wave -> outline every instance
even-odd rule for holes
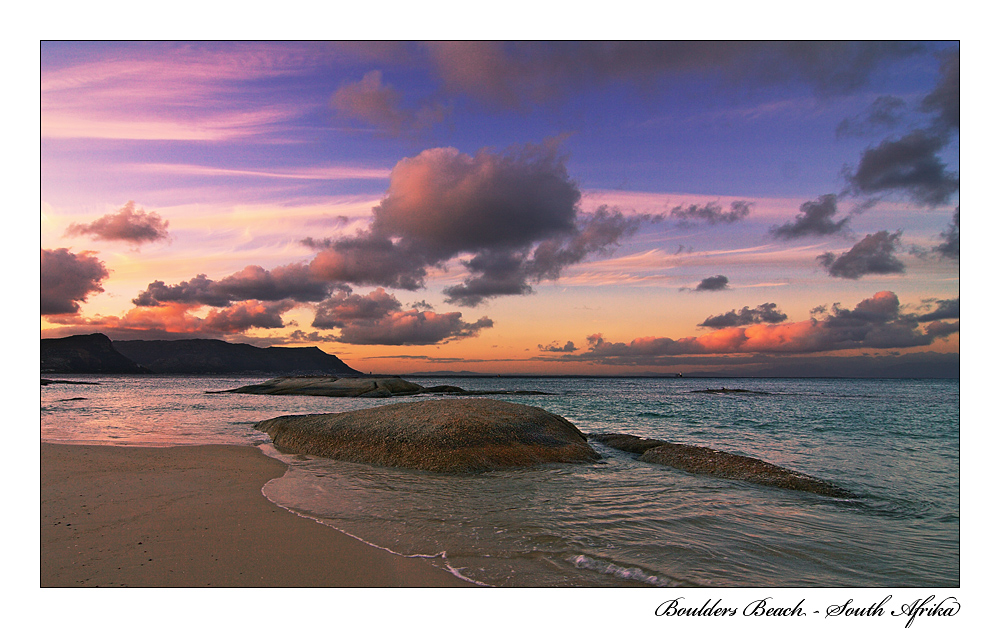
[[[688,583],[661,575],[653,575],[637,567],[624,567],[609,561],[597,559],[580,554],[565,559],[579,569],[591,571],[612,576],[618,579],[637,582],[651,586],[663,587],[693,586],[693,583]]]

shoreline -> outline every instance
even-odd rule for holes
[[[391,554],[270,502],[261,491],[265,483],[284,474],[287,465],[248,445],[203,445],[160,447],[67,444],[42,442],[40,449],[40,587],[460,587],[473,585],[421,559]]]

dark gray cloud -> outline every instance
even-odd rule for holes
[[[164,220],[155,212],[146,212],[142,210],[136,210],[134,201],[129,201],[115,213],[105,215],[89,224],[72,223],[66,230],[65,234],[69,236],[89,235],[93,240],[124,241],[137,245],[146,242],[151,242],[169,238],[168,230],[169,222]]]
[[[184,303],[223,307],[239,301],[249,300],[266,301],[282,301],[288,299],[301,302],[316,302],[324,299],[339,285],[317,278],[309,265],[301,264],[291,264],[270,270],[254,265],[248,266],[238,272],[217,281],[210,279],[203,273],[190,280],[170,286],[158,280],[151,283],[132,302],[138,306],[155,306],[167,303]]]
[[[484,150],[471,157],[451,148],[431,149],[399,162],[392,172],[388,194],[374,210],[371,227],[355,236],[333,240],[307,240],[308,244],[321,249],[310,265],[315,275],[331,281],[414,290],[423,287],[429,267],[440,267],[459,255],[472,255],[463,262],[472,275],[463,283],[445,290],[449,302],[473,306],[492,296],[530,294],[531,283],[558,278],[565,267],[613,249],[621,239],[635,232],[643,221],[656,220],[648,216],[629,216],[604,207],[589,215],[577,211],[581,195],[553,144],[542,146],[528,146],[499,153]]]
[[[65,248],[51,250],[41,249],[40,282],[40,312],[42,316],[69,314],[74,314],[79,311],[80,303],[85,302],[90,294],[103,292],[102,282],[109,277],[109,272],[102,261],[86,251],[76,255]]]
[[[764,323],[773,324],[784,322],[789,317],[778,310],[776,303],[764,303],[752,309],[748,306],[744,306],[739,312],[732,310],[724,314],[709,317],[698,326],[718,329]]]
[[[464,323],[460,311],[441,314],[415,309],[403,310],[401,303],[393,296],[379,288],[367,295],[356,295],[347,290],[343,290],[317,306],[313,328],[339,330],[336,340],[347,344],[378,345],[428,345],[475,336],[482,330],[493,327],[493,321],[485,316],[474,323]]]
[[[224,307],[231,303],[232,299],[229,295],[221,294],[216,289],[216,282],[210,279],[204,274],[199,274],[193,279],[169,286],[162,281],[158,280],[150,283],[145,290],[132,300],[133,304],[137,306],[157,306],[167,303],[182,303],[207,305],[217,307]]]
[[[653,81],[674,79],[698,73],[716,79],[720,85],[752,86],[771,83],[802,82],[822,93],[847,92],[867,84],[873,71],[887,62],[920,51],[920,46],[895,42],[844,42],[660,41],[656,42],[628,41],[608,42],[439,42],[427,45],[447,90],[468,95],[481,101],[515,108],[547,101],[593,84],[626,81],[643,87]]]
[[[905,272],[905,265],[895,255],[903,232],[899,231],[890,234],[887,230],[867,235],[847,252],[837,256],[828,252],[816,257],[831,276],[852,279],[857,279],[868,274],[896,274]]]
[[[924,128],[915,129],[902,137],[886,139],[877,146],[865,149],[855,170],[844,169],[849,191],[857,195],[900,194],[921,205],[932,207],[947,204],[959,189],[959,175],[948,170],[941,157],[942,150],[950,144],[953,133],[960,129],[960,61],[959,50],[955,48],[941,54],[940,78],[936,86],[921,102],[920,109],[934,117]],[[899,108],[899,102],[879,99],[874,106],[869,119],[883,121],[888,125]]]
[[[643,222],[654,222],[659,218],[646,216],[626,216],[619,211],[602,206],[590,215],[579,215],[573,227],[564,234],[539,241],[532,251],[530,247],[515,249],[498,248],[482,251],[464,264],[473,275],[461,284],[444,289],[448,302],[470,307],[478,305],[487,299],[503,295],[525,295],[534,292],[530,284],[547,279],[556,280],[567,266],[578,263],[590,256],[607,254],[624,238],[633,234]]]
[[[927,322],[948,319],[955,319],[959,318],[960,310],[960,301],[958,297],[954,299],[937,299],[930,301],[937,306],[933,311],[918,316],[917,320],[921,322]]]
[[[924,52],[924,45],[900,42],[859,42],[649,41],[513,42],[445,41],[387,46],[379,42],[336,44],[341,55],[351,55],[375,67],[406,66],[428,63],[440,82],[439,92],[426,99],[415,102],[384,82],[378,71],[367,74],[361,81],[341,86],[332,99],[332,106],[346,116],[396,133],[437,123],[451,110],[451,101],[471,100],[488,106],[519,110],[556,101],[593,86],[614,83],[631,87],[639,97],[648,97],[654,85],[668,88],[695,75],[705,80],[707,89],[744,90],[777,84],[801,84],[821,95],[852,92],[868,84],[874,72],[899,59]]]
[[[835,303],[832,308],[832,314],[826,318],[825,323],[828,327],[855,327],[873,324],[884,324],[898,319],[900,314],[900,304],[897,295],[889,291],[882,291],[869,298],[858,303],[853,310],[841,307],[839,303]]]
[[[693,291],[718,291],[727,289],[729,280],[725,275],[716,275],[703,279]]]
[[[922,317],[912,314],[901,314],[898,297],[893,292],[883,291],[859,303],[853,310],[842,308],[837,303],[833,307],[833,313],[822,323],[823,344],[835,348],[839,347],[890,348],[903,348],[929,345],[934,339],[958,332],[958,324],[943,324],[938,321],[930,324],[923,331],[918,327]]]
[[[670,213],[671,217],[679,219],[682,226],[687,226],[697,221],[701,221],[713,225],[721,223],[731,223],[739,221],[748,216],[753,203],[743,200],[731,202],[729,211],[723,210],[722,206],[717,203],[710,202],[703,205],[691,204],[686,207],[680,205],[673,208]]]
[[[279,344],[313,342],[313,343],[328,342],[336,342],[336,336],[331,334],[321,334],[315,331],[307,333],[300,330],[295,330],[288,336],[286,341],[277,340]]]
[[[947,204],[960,187],[958,175],[947,170],[938,153],[947,145],[948,139],[942,135],[921,130],[916,130],[899,139],[885,140],[876,147],[865,150],[856,169],[846,173],[848,183],[855,194],[902,193],[921,205],[932,207]]]
[[[922,103],[922,108],[935,114],[934,128],[940,132],[947,133],[960,130],[960,50],[956,48],[943,53],[940,69],[941,76],[939,82],[933,91],[925,97]]]
[[[941,256],[956,260],[960,260],[960,250],[959,207],[956,207],[953,214],[952,220],[947,229],[941,235],[944,241],[939,245],[935,249]]]
[[[547,345],[538,344],[538,349],[541,351],[551,353],[575,353],[578,349],[572,341],[567,341],[564,345],[560,345],[557,341],[554,341]]]
[[[441,103],[427,103],[413,110],[405,109],[401,104],[401,95],[390,85],[382,82],[382,73],[376,70],[366,74],[360,81],[342,85],[332,96],[331,105],[340,115],[372,125],[393,135],[401,135],[423,131],[442,121],[450,109]]]
[[[901,122],[906,106],[906,102],[897,97],[886,95],[877,97],[864,114],[846,119],[840,122],[836,128],[836,134],[838,138],[854,136],[862,137],[885,132],[894,128]]]
[[[819,197],[816,201],[807,201],[800,206],[800,215],[796,216],[794,220],[779,226],[771,227],[771,233],[776,237],[786,239],[814,236],[823,236],[842,233],[847,230],[848,217],[835,221],[833,218],[837,211],[837,196],[833,194],[828,194]]]
[[[446,302],[474,308],[486,299],[500,296],[511,296],[531,294],[533,290],[529,283],[529,271],[526,264],[527,255],[524,251],[483,251],[464,264],[473,275],[458,285],[446,287],[443,292],[447,297]]]

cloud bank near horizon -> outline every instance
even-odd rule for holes
[[[958,300],[937,300],[937,310],[926,314],[903,312],[898,297],[892,291],[882,291],[860,302],[852,309],[841,307],[839,303],[834,304],[830,313],[807,321],[783,322],[787,317],[771,303],[706,319],[702,325],[716,329],[700,336],[675,339],[664,337],[641,337],[626,343],[606,340],[601,332],[587,336],[587,350],[580,354],[547,359],[571,362],[585,362],[609,366],[675,366],[679,357],[704,356],[729,356],[745,354],[786,354],[807,355],[849,350],[874,349],[902,349],[928,346],[939,339],[959,332]]]

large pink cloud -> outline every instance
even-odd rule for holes
[[[554,143],[516,147],[503,152],[482,150],[471,156],[452,148],[434,148],[400,161],[393,170],[387,195],[373,210],[371,227],[357,235],[333,240],[307,240],[320,249],[310,266],[317,275],[333,282],[411,289],[422,287],[429,268],[440,267],[461,256],[470,275],[465,282],[445,289],[449,302],[472,307],[494,296],[531,293],[531,283],[558,278],[565,267],[614,248],[623,238],[635,232],[647,216],[627,216],[605,207],[586,214],[579,211],[580,193]]]

